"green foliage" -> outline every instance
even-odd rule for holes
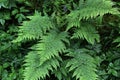
[[[49,70],[51,70],[51,71],[57,68],[58,65],[59,67],[59,63],[57,59],[56,58],[52,58],[46,61],[42,64],[40,63],[41,61],[39,57],[42,57],[38,54],[34,54],[36,53],[38,52],[33,53],[29,53],[26,57],[26,62],[28,62],[24,65],[26,65],[24,76],[25,76],[24,80],[29,80],[27,79],[32,80],[37,80],[43,78],[45,78],[47,74],[49,77]],[[35,74],[32,73],[35,72]]]
[[[120,42],[120,37],[118,37],[118,38],[113,41],[115,42]],[[117,45],[120,46],[120,44]]]
[[[3,80],[15,80],[13,79],[19,80],[23,80],[22,73],[23,75],[23,71],[22,64],[21,66],[23,60],[23,56],[19,50],[18,48],[19,44],[12,44],[12,39],[16,38],[14,36],[9,33],[13,31],[9,30],[6,32],[0,31],[0,43],[1,41],[0,46],[0,55],[3,57],[0,57],[0,76],[1,74],[0,79]]]
[[[50,70],[54,70],[51,68],[57,69],[57,66],[59,66],[59,61],[58,62],[57,58],[59,59],[60,57],[59,58],[59,53],[62,53],[66,48],[63,42],[61,41],[67,41],[66,37],[67,35],[67,34],[63,32],[62,33],[58,33],[53,31],[52,32],[44,36],[42,36],[40,42],[38,44],[34,45],[32,49],[36,51],[33,51],[29,52],[26,60],[27,64],[26,62],[25,76],[25,80],[37,80],[40,76],[40,78],[44,78],[46,74],[47,75],[49,74],[48,71]],[[33,75],[33,74],[34,70],[36,74],[37,73],[38,74]],[[37,64],[36,62],[37,59]],[[30,77],[33,76],[32,78]]]
[[[58,63],[57,56],[59,60],[59,53],[62,53],[66,48],[63,42],[61,41],[67,41],[66,37],[67,35],[67,34],[63,32],[58,34],[57,32],[52,32],[44,36],[42,36],[40,42],[32,47],[33,50],[36,50],[34,51],[29,52],[26,60],[27,64],[26,62],[25,78],[25,80],[37,80],[37,78],[44,78],[46,74],[47,75],[49,74],[48,72],[49,70],[53,70],[52,67],[56,69],[57,69],[57,66],[59,66],[59,61]],[[33,75],[33,73],[32,72],[34,71],[38,71],[36,73],[38,74]],[[33,76],[33,78],[30,77]],[[33,71],[31,72],[32,69]],[[31,61],[32,59],[32,63]]]
[[[94,58],[89,55],[85,53],[88,53],[88,51],[83,49],[84,50],[80,49],[82,50],[78,50],[69,52],[69,54],[67,55],[74,57],[74,58],[69,60],[66,66],[66,67],[70,67],[69,70],[70,71],[74,70],[73,75],[73,77],[76,76],[76,80],[78,79],[81,80],[96,80],[97,78],[97,74],[95,73],[96,69],[95,60],[93,59]]]
[[[68,23],[69,21],[68,25],[68,29],[75,26],[78,27],[80,27],[80,21],[83,19],[88,20],[90,18],[91,19],[95,18],[99,16],[102,16],[107,13],[115,14],[118,13],[117,9],[116,8],[112,8],[113,4],[114,6],[113,2],[105,0],[96,0],[93,2],[92,0],[88,0],[84,1],[85,0],[80,0],[79,3],[80,3],[78,8],[75,10],[71,11],[71,12],[68,16]]]
[[[28,17],[32,20],[30,21],[24,21],[23,26],[21,26],[19,30],[19,35],[18,33],[19,37],[15,40],[15,42],[19,42],[23,40],[23,41],[28,39],[29,40],[39,39],[42,35],[46,33],[47,30],[51,30],[49,29],[55,27],[53,26],[51,21],[50,21],[49,17],[45,16],[40,16],[40,14],[35,14],[34,16],[30,16]],[[29,32],[30,30],[30,34]]]
[[[110,1],[112,0],[94,0],[96,1],[90,0],[0,0],[0,56],[0,80],[119,80],[120,78],[120,20],[120,16],[119,11],[120,5],[120,1],[116,0]]]
[[[85,38],[89,43],[94,44],[96,39],[97,42],[101,41],[100,40],[100,38],[98,33],[94,27],[90,24],[86,23],[84,23],[80,25],[82,26],[81,27],[75,30],[74,34],[73,34],[72,38],[80,38],[84,39]]]

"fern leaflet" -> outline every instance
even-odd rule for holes
[[[80,26],[80,22],[82,19],[87,20],[90,18],[93,19],[91,18],[96,18],[98,16],[103,16],[105,14],[109,13],[114,14],[118,14],[119,13],[117,9],[112,7],[114,5],[112,1],[104,0],[94,0],[96,1],[90,0],[85,0],[87,1],[80,0],[80,4],[81,3],[78,9],[75,10],[70,13],[67,18],[68,22],[68,25],[67,30],[71,29],[69,28],[76,26],[74,27],[79,27]]]
[[[59,53],[62,53],[66,48],[64,42],[68,42],[67,38],[65,37],[67,37],[67,33],[65,32],[58,33],[54,31],[52,31],[46,35],[42,36],[41,39],[38,44],[37,44],[32,47],[33,51],[31,51],[29,52],[27,57],[25,61],[26,61],[26,66],[25,73],[24,77],[25,75],[25,80],[38,80],[36,79],[40,78],[44,78],[46,74],[47,75],[48,75],[48,71],[51,70],[53,70],[52,67],[56,69],[57,69],[57,66],[59,66],[59,63],[57,59],[61,60],[60,55],[59,57]],[[37,71],[34,73],[37,75],[34,75],[33,76],[32,73],[33,71]],[[31,76],[32,75],[33,78],[31,79],[30,78]],[[36,57],[33,57],[34,56]],[[32,58],[34,59],[31,59]]]
[[[76,77],[76,80],[78,79],[81,80],[96,80],[97,78],[97,74],[95,73],[96,71],[96,66],[94,62],[94,60],[91,56],[87,54],[86,50],[80,49],[79,51],[79,49],[75,51],[69,51],[68,55],[73,57],[73,58],[69,60],[66,66],[67,67],[69,67],[69,71],[73,71],[73,77]]]
[[[38,53],[37,55],[35,51],[34,53],[29,53],[26,57],[26,61],[25,59],[26,62],[25,67],[26,65],[24,75],[24,80],[36,80],[45,78],[47,74],[49,77],[49,70],[57,69],[57,68],[59,65],[59,63],[57,59],[56,58],[52,58],[48,60],[41,65],[40,64],[41,60],[40,62],[40,56]],[[34,71],[34,75],[33,73]]]
[[[37,13],[33,16],[29,16],[29,18],[32,20],[28,21],[24,21],[22,25],[23,26],[18,27],[20,28],[19,31],[18,38],[12,42],[18,42],[26,40],[38,39],[45,33],[46,33],[47,30],[49,30],[54,27],[54,26],[50,20],[51,19],[47,16],[41,16],[41,15]]]
[[[73,34],[72,38],[77,38],[86,39],[89,43],[94,44],[96,39],[97,42],[99,42],[99,37],[100,39],[99,34],[96,33],[98,33],[95,28],[95,27],[90,24],[86,23],[82,23],[80,28],[76,29],[74,34]]]

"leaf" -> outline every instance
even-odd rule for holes
[[[82,49],[78,50],[77,50],[73,52],[70,52],[70,56],[72,53],[73,57],[73,58],[69,60],[66,66],[67,67],[69,67],[69,71],[73,71],[73,77],[76,77],[76,80],[78,79],[81,80],[96,80],[98,76],[96,73],[96,66],[94,62],[94,58],[87,54],[85,54],[87,53],[83,51],[82,53]]]
[[[111,69],[107,72],[110,74],[112,74],[112,75],[117,77],[118,75],[117,71],[113,69]]]
[[[3,68],[6,68],[10,66],[10,64],[8,63],[4,63],[3,66]]]
[[[120,37],[119,37],[113,41],[113,43],[118,42],[119,44],[116,46],[119,47],[120,46]]]
[[[81,20],[86,20],[95,18],[99,16],[101,16],[102,18],[103,15],[108,13],[113,14],[119,14],[118,10],[116,9],[118,8],[115,8],[111,7],[115,4],[111,1],[105,0],[95,0],[94,2],[91,0],[85,0],[87,1],[80,0],[80,4],[81,3],[77,9],[70,12],[70,15],[69,13],[67,17],[68,23],[67,30],[68,30],[73,27],[77,27],[78,25],[78,28],[80,24],[79,24]]]
[[[35,14],[34,16],[30,16],[28,17],[32,20],[28,21],[24,21],[22,25],[22,26],[19,27],[19,31],[18,38],[12,42],[19,42],[27,40],[31,40],[38,39],[44,34],[48,31],[46,30],[49,30],[54,27],[53,23],[51,22],[49,17],[47,16],[42,16],[39,14]]]
[[[53,71],[53,72],[58,79],[59,80],[68,79],[68,74],[67,76],[68,70],[67,68],[66,70],[66,62],[68,61],[63,61],[59,64],[61,65],[57,68],[58,69]]]
[[[67,38],[67,33],[65,32],[58,33],[54,31],[53,31],[44,36],[42,36],[40,41],[38,42],[40,43],[38,43],[31,48],[34,51],[30,51],[26,57],[26,61],[25,59],[26,65],[25,63],[26,68],[24,73],[25,79],[26,80],[34,80],[43,79],[47,76],[45,75],[49,75],[49,71],[53,71],[53,67],[56,70],[59,65],[59,62],[61,59],[59,55],[59,53],[65,52],[63,51],[66,49],[65,45],[63,41],[67,41],[66,36]],[[32,73],[34,72],[35,74]],[[32,79],[31,77],[32,75]]]
[[[5,24],[5,20],[1,19],[0,18],[0,22],[3,26]]]
[[[89,43],[94,44],[96,40],[98,43],[100,41],[100,37],[98,33],[94,27],[90,24],[86,23],[83,23],[80,28],[76,29],[74,34],[73,34],[72,38],[75,38],[86,39]]]
[[[42,36],[41,39],[38,44],[35,45],[31,48],[38,51],[35,52],[40,55],[40,58],[41,64],[45,62],[47,60],[53,57],[58,56],[60,55],[58,54],[64,52],[65,48],[66,49],[65,45],[63,41],[67,42],[66,41],[68,42],[67,38],[66,40],[67,36],[67,33],[63,32],[59,33],[52,31],[52,32],[47,34],[46,36]],[[33,52],[34,54],[34,51]]]
[[[25,63],[26,62],[28,62],[24,65],[26,66],[25,69],[24,76],[24,80],[35,80],[42,79],[46,77],[46,75],[49,75],[49,70],[51,70],[52,72],[52,70],[57,68],[59,65],[59,63],[57,59],[56,58],[52,58],[48,60],[44,63],[41,65],[40,64],[40,55],[35,53],[29,53],[26,57]],[[33,73],[34,71],[34,75]],[[55,65],[57,66],[54,66]]]
[[[20,24],[25,18],[26,20],[26,16],[21,13],[19,14],[18,14],[14,17],[19,20],[18,21]]]
[[[21,10],[19,11],[25,13],[23,12],[28,12],[30,11],[24,8],[26,7],[22,7],[19,9]]]
[[[15,9],[12,11],[12,15],[14,15],[18,13],[19,12],[18,9]]]

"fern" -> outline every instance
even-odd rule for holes
[[[68,16],[67,18],[68,22],[68,25],[67,30],[68,30],[72,27],[74,26],[79,27],[80,25],[80,23],[81,19],[85,19],[86,20],[90,18],[94,18],[98,16],[102,16],[107,13],[112,13],[113,14],[118,13],[117,9],[116,8],[112,8],[113,4],[114,6],[113,2],[105,0],[95,0],[94,2],[91,0],[86,0],[85,2],[82,0],[80,0],[81,5],[80,5],[79,9],[72,11],[71,12]]]
[[[98,43],[100,39],[99,39],[100,37],[98,36],[100,35],[96,33],[98,33],[95,28],[95,27],[90,24],[86,23],[83,23],[82,22],[81,27],[76,29],[74,34],[73,34],[72,38],[79,38],[84,39],[85,38],[89,43],[94,44],[96,40]]]
[[[50,69],[51,71],[53,66],[56,70],[57,66],[59,66],[59,62],[58,62],[56,57],[59,57],[59,61],[60,60],[59,53],[65,52],[64,51],[66,48],[63,42],[64,40],[64,42],[68,42],[67,38],[66,40],[67,35],[68,34],[64,32],[58,33],[54,31],[53,31],[44,36],[42,36],[40,42],[32,47],[33,51],[29,52],[26,60],[27,64],[26,62],[25,78],[25,80],[36,80],[40,77],[40,78],[44,78],[46,74],[47,76]],[[32,74],[33,71],[38,71],[34,73],[36,74],[34,75],[33,76]],[[32,75],[32,78],[33,79],[30,79],[31,75]],[[31,57],[34,56],[36,57]]]
[[[58,69],[53,71],[53,72],[58,79],[59,80],[63,80],[63,79],[67,80],[71,77],[69,76],[68,75],[68,68],[67,70],[66,65],[67,61],[63,61],[59,64],[61,65],[57,68]]]
[[[76,80],[78,79],[81,80],[96,80],[98,76],[97,77],[96,71],[96,67],[93,57],[92,57],[88,54],[86,53],[90,53],[86,50],[82,49],[79,50],[79,49],[75,51],[74,50],[72,51],[69,50],[69,51],[68,55],[73,57],[73,59],[70,59],[67,64],[66,67],[69,67],[69,71],[73,71],[73,77],[76,77]]]
[[[78,27],[75,29],[77,29],[73,35],[72,39],[73,38],[75,38],[73,37],[77,38],[79,37],[84,39],[85,38],[89,43],[94,44],[95,40],[99,42],[99,35],[95,33],[97,33],[97,32],[93,26],[95,25],[91,25],[88,23],[82,24],[80,23],[85,23],[82,21],[86,21],[86,23],[88,19],[92,19],[97,17],[99,16],[103,16],[105,14],[109,13],[114,14],[118,13],[117,9],[112,7],[114,5],[113,2],[106,0],[94,0],[96,1],[89,0],[85,0],[87,1],[80,0],[80,3],[79,8],[73,11],[71,11],[70,15],[69,13],[67,18],[68,22],[68,25],[66,30],[67,32],[70,28],[74,27]]]
[[[23,26],[18,27],[20,28],[19,31],[18,37],[15,41],[14,39],[14,42],[18,42],[28,40],[39,39],[42,35],[46,33],[47,30],[49,30],[54,27],[53,23],[51,22],[49,17],[47,16],[42,16],[38,13],[37,13],[33,16],[29,16],[28,18],[32,20],[28,21],[24,21],[22,25]]]
[[[96,1],[90,0],[78,0],[80,1],[78,6],[77,6],[75,10],[68,10],[73,8],[71,7],[73,7],[70,3],[69,9],[62,13],[62,12],[63,11],[58,8],[56,8],[60,11],[57,12],[57,10],[53,13],[48,11],[49,16],[43,15],[45,16],[41,16],[41,15],[37,13],[33,16],[27,17],[31,20],[29,21],[24,21],[22,25],[22,26],[19,27],[18,38],[12,42],[17,42],[33,40],[35,39],[39,40],[37,44],[34,45],[30,48],[32,49],[28,54],[25,59],[25,61],[24,80],[38,80],[44,79],[52,73],[60,80],[64,79],[81,80],[96,80],[98,76],[96,73],[96,65],[93,57],[89,55],[90,51],[85,49],[79,49],[71,51],[72,50],[68,50],[68,53],[67,60],[65,60],[64,55],[66,52],[67,48],[77,48],[82,47],[84,46],[79,46],[80,43],[78,42],[75,44],[73,39],[84,39],[89,43],[93,44],[96,42],[100,42],[100,37],[96,28],[97,24],[94,19],[98,18],[98,17],[102,19],[103,15],[108,13],[113,14],[118,13],[116,8],[111,7],[115,4],[111,1],[105,0],[94,0]],[[53,5],[57,4],[57,1],[53,2],[52,3]],[[66,26],[67,26],[66,32],[65,29],[62,27]],[[59,2],[58,0],[59,5],[63,5]],[[43,13],[45,13],[46,10],[43,10]],[[67,45],[64,43],[67,43],[71,45]],[[63,0],[65,4],[67,2]],[[70,77],[67,77],[69,73]],[[53,10],[49,7],[50,9],[48,10]],[[53,21],[55,22],[53,24],[52,20]],[[49,17],[52,16],[52,18]],[[65,23],[62,22],[66,21],[65,22]],[[71,11],[70,13],[68,12]],[[68,35],[69,32],[69,37]],[[61,61],[62,63],[59,62]]]
[[[119,21],[120,23],[120,16],[117,7],[120,5],[118,0],[0,0],[0,12],[1,10],[0,17],[0,56],[0,80],[120,80],[120,74],[119,76],[120,70],[120,54],[119,56],[120,51],[119,46],[120,48],[120,32],[119,30],[120,26]],[[117,3],[113,3],[117,1]],[[36,11],[35,13],[34,15],[34,11]]]
[[[48,34],[49,35],[42,36],[40,42],[34,46],[33,47],[32,49],[37,50],[38,50],[38,55],[39,53],[41,57],[40,58],[41,64],[45,62],[43,61],[45,61],[51,58],[51,57],[58,56],[59,56],[59,53],[58,52],[62,53],[66,48],[64,43],[62,41],[68,42],[67,38],[66,40],[67,34],[64,32],[59,34],[56,32],[52,32]]]
[[[33,53],[29,53],[26,57],[26,61],[25,59],[26,62],[25,67],[26,65],[24,76],[24,80],[36,80],[45,78],[47,74],[49,77],[49,70],[57,69],[57,68],[59,65],[59,63],[57,59],[56,58],[52,58],[48,60],[41,65],[40,64],[41,60],[40,62],[40,58],[41,56],[35,52]]]
[[[71,24],[71,22],[72,22],[74,26],[76,26],[76,24],[74,22],[75,22],[77,21],[77,22],[81,20],[81,19],[85,19],[86,20],[90,18],[96,18],[98,16],[102,16],[107,13],[109,13],[114,14],[119,13],[117,9],[112,7],[114,4],[112,1],[104,0],[94,0],[96,1],[89,0],[85,0],[87,1],[80,0],[80,3],[82,4],[80,4],[78,9],[71,12],[68,16],[68,20],[69,24],[67,25]],[[74,21],[73,23],[72,21]]]

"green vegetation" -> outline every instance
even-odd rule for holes
[[[120,0],[0,0],[0,80],[120,80]]]

